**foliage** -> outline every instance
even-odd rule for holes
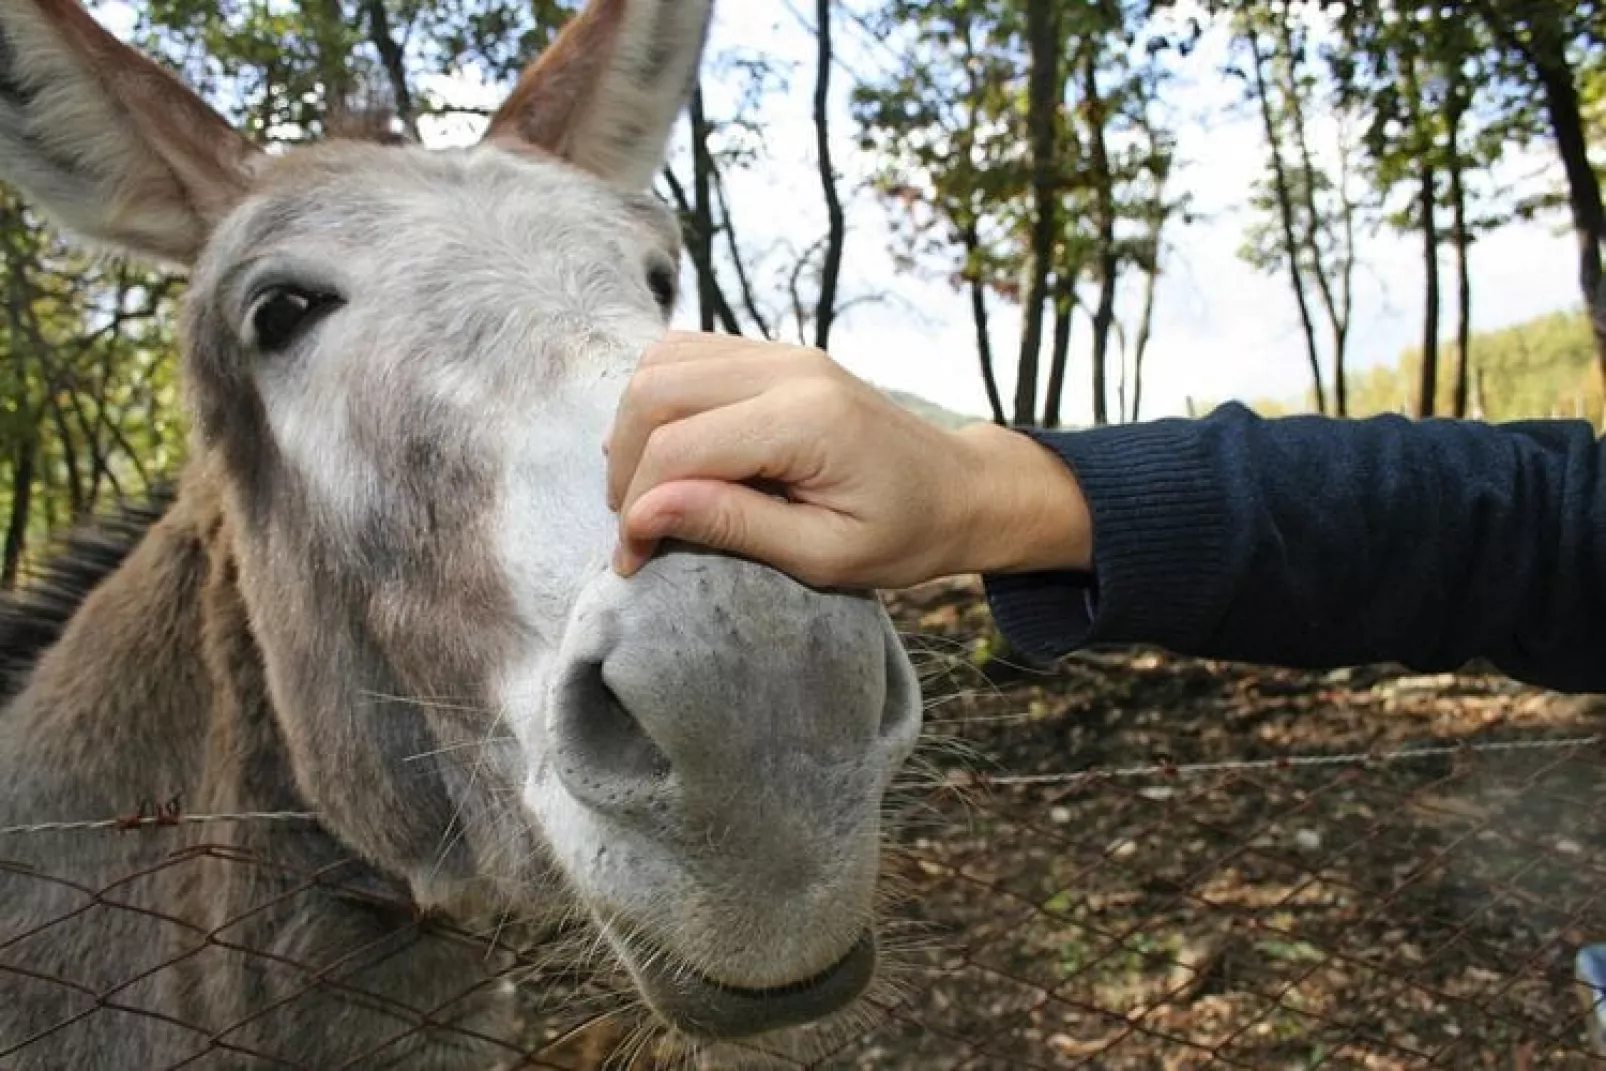
[[[49,533],[77,519],[107,495],[143,494],[168,473],[183,454],[184,428],[177,402],[173,352],[175,281],[126,266],[89,260],[71,250],[12,195],[0,196],[0,279],[7,307],[0,323],[0,452],[7,479],[0,486],[0,517],[7,518],[0,586],[11,583],[25,565],[27,547],[40,545]]]
[[[877,28],[896,43],[900,63],[888,77],[860,84],[853,97],[862,148],[875,162],[872,186],[889,206],[900,243],[899,263],[905,270],[941,274],[957,288],[970,288],[984,375],[992,376],[986,298],[1019,304],[1027,296],[1032,233],[1040,211],[1031,194],[1038,174],[1030,137],[1028,5],[1024,0],[892,0],[879,8]],[[1051,184],[1057,185],[1050,273],[1054,280],[1056,337],[1064,339],[1073,310],[1085,309],[1094,321],[1096,407],[1104,412],[1103,355],[1113,334],[1127,334],[1113,318],[1114,295],[1123,271],[1151,277],[1159,272],[1164,228],[1186,204],[1171,197],[1167,184],[1175,165],[1174,140],[1156,106],[1167,74],[1160,57],[1175,46],[1167,21],[1150,19],[1149,5],[1106,1],[1067,6],[1056,23],[1061,61],[1053,159],[1041,162]],[[1056,423],[1064,379],[1051,371],[1048,398],[1017,407],[1015,421]],[[1020,356],[1019,375],[1031,377],[1039,358],[1029,343]],[[1063,373],[1063,344],[1056,341],[1054,367]],[[994,398],[995,420],[1004,421],[1002,406]],[[1146,318],[1132,332],[1146,339]]]
[[[1590,324],[1580,312],[1559,312],[1499,330],[1474,334],[1471,341],[1473,380],[1473,415],[1497,422],[1528,419],[1583,418],[1599,422],[1606,416],[1606,401],[1594,365],[1595,359]],[[1413,412],[1421,362],[1420,347],[1405,351],[1394,365],[1378,365],[1351,378],[1352,416]],[[1264,415],[1284,415],[1311,410],[1309,398],[1296,401],[1263,399],[1249,403]],[[1440,411],[1447,411],[1451,384],[1440,383]]]

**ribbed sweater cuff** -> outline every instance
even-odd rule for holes
[[[1093,575],[1064,573],[984,577],[989,604],[1000,631],[1017,651],[1033,659],[1050,660],[1095,643],[1140,643],[1184,648],[1208,633],[1224,611],[1231,592],[1228,574],[1230,520],[1222,473],[1211,464],[1204,426],[1195,421],[1172,420],[1075,432],[1026,432],[1061,457],[1076,475],[1091,510],[1094,533]]]

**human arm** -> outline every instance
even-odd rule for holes
[[[1543,422],[1497,426],[1455,421],[1262,419],[1237,405],[1203,419],[1064,433],[1034,433],[1074,470],[1088,500],[1097,546],[1093,571],[987,578],[990,602],[1003,631],[1028,654],[1049,658],[1089,644],[1143,642],[1205,657],[1315,668],[1394,660],[1425,671],[1453,669],[1475,658],[1487,659],[1515,678],[1567,690],[1606,691],[1606,448],[1583,423]]]

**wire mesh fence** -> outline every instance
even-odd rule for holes
[[[1530,1068],[1606,1066],[1590,1039],[1590,991],[1578,978],[1579,954],[1606,934],[1606,745],[1591,735],[1185,766],[1164,762],[1102,772],[987,779],[955,768],[920,797],[887,861],[900,892],[886,932],[890,988],[852,1021],[815,1032],[804,1045],[757,1042],[704,1055],[707,1066],[939,1068],[1359,1067]],[[307,821],[305,815],[193,816],[160,809],[101,822],[0,831],[0,874],[58,886],[64,908],[57,916],[0,936],[0,989],[16,995],[54,987],[72,993],[71,1012],[23,1037],[0,1036],[0,1067],[34,1067],[29,1055],[96,1015],[156,1018],[176,1037],[169,1066],[395,1066],[434,1046],[476,1055],[474,1067],[646,1067],[684,1058],[635,1034],[638,1011],[615,1015],[624,986],[599,955],[553,958],[566,934],[474,934],[376,897],[395,922],[374,939],[329,951],[318,963],[283,962],[270,947],[248,940],[250,917],[209,922],[177,916],[141,890],[182,870],[202,881],[209,867],[269,868],[286,881],[250,913],[265,916],[302,897],[372,895],[343,887],[340,864],[298,874],[228,844],[230,832],[250,823]],[[171,837],[174,846],[161,863],[98,887],[5,861],[22,837]],[[229,1022],[187,1022],[180,987],[153,984],[219,954],[245,958],[300,980]],[[106,971],[70,964],[41,971],[26,950],[93,912],[122,913],[165,931],[148,960]],[[475,990],[422,1001],[364,981],[405,945],[437,941],[479,950],[488,968]],[[286,1057],[273,1038],[293,1030],[304,1001],[352,1002],[393,1021],[383,1044],[309,1063]],[[492,991],[511,996],[512,1014],[494,1019],[461,1011]]]

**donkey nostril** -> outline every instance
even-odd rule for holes
[[[561,776],[572,792],[581,799],[605,810],[626,809],[660,793],[672,770],[669,758],[606,682],[603,664],[587,663],[576,668],[563,697],[556,739]]]

